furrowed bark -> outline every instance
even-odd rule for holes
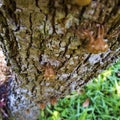
[[[58,99],[67,95],[71,93],[71,91],[80,89],[80,88],[94,77],[99,74],[102,70],[107,68],[112,63],[116,61],[120,54],[120,46],[119,48],[120,40],[120,1],[118,0],[110,1],[106,0],[102,0],[92,1],[89,5],[84,7],[74,4],[73,1],[67,0],[15,0],[4,0],[0,1],[2,5],[0,9],[0,36],[1,46],[3,50],[6,57],[7,63],[12,69],[15,74],[16,78],[13,80],[11,88],[13,92],[12,93],[15,99],[14,103],[11,104],[15,106],[10,108],[14,111],[19,111],[20,115],[24,112],[19,110],[23,107],[24,109],[29,108],[33,109],[33,111],[39,109],[36,107],[32,107],[36,104],[43,102],[46,104],[49,103],[51,97],[55,95]],[[76,34],[76,31],[81,30],[88,29],[92,31],[97,35],[97,27],[99,24],[104,26],[105,30],[105,38],[109,46],[109,50],[105,53],[93,54],[87,53],[89,52],[85,50],[86,40]],[[56,76],[54,80],[48,80],[44,78],[44,69],[43,67],[45,63],[50,63],[54,68],[56,72]],[[31,113],[33,117],[34,113]]]

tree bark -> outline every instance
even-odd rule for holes
[[[19,111],[22,109],[31,109],[36,112],[31,115],[36,114],[38,107],[34,106],[35,105],[44,102],[45,104],[49,103],[50,99],[54,96],[58,99],[67,95],[71,93],[71,91],[78,90],[86,83],[101,72],[102,70],[107,68],[112,62],[116,61],[120,53],[120,46],[119,48],[120,40],[120,0],[97,0],[92,2],[86,6],[80,6],[73,2],[75,1],[65,0],[4,0],[2,1],[0,0],[1,5],[0,12],[0,38],[1,46],[5,54],[8,66],[11,66],[13,73],[14,71],[15,77],[12,82],[11,89],[12,89],[11,93],[12,99],[16,100],[11,103],[11,108],[14,112],[18,111],[23,116],[24,111]],[[107,42],[109,48],[106,52],[97,54],[92,54],[87,51],[86,46],[88,39],[84,39],[82,32],[87,29],[95,34],[93,35],[97,37],[98,25],[103,25],[105,30],[104,38]],[[46,63],[49,64],[51,68],[54,72],[54,78],[50,79],[45,79]]]

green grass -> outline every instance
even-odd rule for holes
[[[52,105],[47,106],[45,110],[39,112],[41,112],[39,119],[40,120],[120,120],[120,59],[118,62],[113,65],[107,70],[102,73],[96,78],[94,79],[85,86],[82,88],[82,92],[74,92],[70,95],[64,98],[59,100],[57,104],[54,106],[50,106]],[[89,99],[89,104],[87,107],[83,107],[83,103],[84,103],[86,99]],[[119,75],[119,76],[117,75],[118,73]]]

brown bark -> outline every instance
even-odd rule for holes
[[[80,6],[73,3],[75,1],[65,0],[3,0],[3,2],[0,11],[0,36],[1,46],[4,52],[8,64],[12,69],[16,75],[16,79],[13,80],[12,87],[13,95],[16,99],[14,103],[17,110],[21,109],[21,105],[23,107],[33,108],[34,103],[38,104],[41,102],[49,103],[51,97],[55,96],[57,99],[64,96],[68,95],[71,91],[79,89],[83,85],[89,81],[89,80],[97,75],[104,69],[105,69],[113,62],[117,59],[120,54],[119,46],[120,42],[120,0],[100,0],[92,1],[89,5],[85,6]],[[87,51],[86,46],[88,40],[81,34],[84,29],[94,32],[95,36],[97,36],[97,25],[103,25],[105,30],[104,37],[107,41],[109,48],[106,52],[97,54],[92,54]],[[46,63],[50,65],[55,72],[54,78],[50,79],[46,79],[44,74],[45,72]]]

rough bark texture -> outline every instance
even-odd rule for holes
[[[23,118],[28,120],[31,114],[33,116],[32,120],[36,119],[37,113],[38,113],[36,105],[40,103],[40,102],[49,103],[51,97],[55,95],[57,99],[64,96],[68,95],[71,91],[75,90],[79,90],[81,86],[88,82],[88,81],[99,73],[117,59],[120,54],[120,38],[119,34],[120,30],[120,0],[100,0],[92,1],[89,5],[84,7],[74,4],[74,1],[68,0],[6,0],[0,1],[1,6],[0,11],[0,36],[1,46],[3,50],[6,57],[7,62],[14,72],[16,76],[12,83],[12,92],[11,98],[15,100],[14,102],[11,102],[11,108],[14,112],[18,111],[19,116],[21,113]],[[77,32],[86,29],[92,30],[96,36],[97,34],[97,25],[99,24],[103,25],[105,29],[105,33],[104,37],[107,41],[109,48],[107,52],[96,54],[89,54],[85,47],[87,40],[83,39],[82,35],[78,35]],[[45,69],[44,64],[49,63],[55,71],[55,78],[50,80],[46,79],[44,76]],[[32,112],[27,116],[24,112],[25,109],[30,109],[30,107]],[[24,108],[24,110],[20,110]]]

